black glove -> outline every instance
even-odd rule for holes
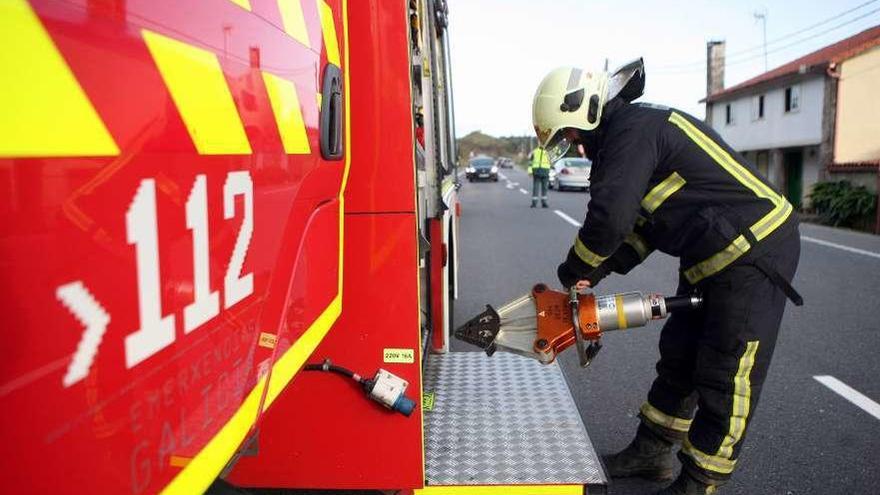
[[[586,280],[590,283],[590,287],[594,287],[611,272],[610,267],[608,263],[603,263],[598,267],[594,269],[586,275],[580,275],[571,270],[568,263],[564,262],[557,267],[557,275],[559,280],[563,287],[567,289],[575,285],[581,280]]]
[[[582,278],[570,270],[565,262],[563,262],[558,266],[557,271],[557,275],[559,280],[563,287],[567,289],[573,286],[580,280],[582,280]]]

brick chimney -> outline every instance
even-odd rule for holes
[[[709,41],[707,44],[707,91],[706,96],[708,97],[724,89],[725,48],[725,41]],[[707,102],[706,111],[706,121],[711,122],[713,104]]]

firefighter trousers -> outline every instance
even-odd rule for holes
[[[661,358],[657,364],[657,375],[640,414],[643,424],[671,441],[684,440],[679,456],[685,469],[703,482],[718,485],[726,481],[734,470],[748,426],[753,416],[773,353],[786,302],[786,294],[756,266],[744,263],[730,268],[698,284],[705,300],[703,309],[689,313],[672,315],[662,330],[659,345]],[[800,239],[797,229],[762,258],[790,283],[796,270],[800,252]],[[682,280],[678,293],[689,293],[694,289]]]

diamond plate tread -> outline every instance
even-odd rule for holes
[[[433,411],[424,411],[426,485],[606,484],[606,478],[558,364],[544,365],[525,357],[499,352],[490,358],[480,352],[454,352],[428,355],[423,380],[423,390],[435,394]]]

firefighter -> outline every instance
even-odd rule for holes
[[[551,163],[544,149],[539,146],[532,151],[532,156],[530,165],[528,169],[528,174],[532,176],[533,180],[531,208],[536,208],[539,197],[543,208],[549,207],[547,198],[549,181],[549,174]]]
[[[533,120],[538,138],[552,162],[565,154],[571,145],[582,144],[592,162],[591,195],[585,220],[557,274],[564,287],[592,288],[611,272],[626,274],[655,249],[680,258],[679,294],[701,291],[705,302],[699,311],[671,316],[661,333],[656,377],[640,410],[640,422],[633,441],[622,451],[603,458],[611,477],[637,476],[660,480],[673,479],[675,447],[681,445],[678,456],[683,468],[673,483],[657,493],[665,495],[714,493],[733,473],[769,366],[787,297],[799,306],[803,302],[790,284],[798,263],[800,245],[797,216],[789,202],[708,126],[684,112],[660,106],[632,103],[644,90],[644,68],[640,59],[611,75],[603,71],[590,73],[573,67],[554,70],[542,80],[533,102]]]

